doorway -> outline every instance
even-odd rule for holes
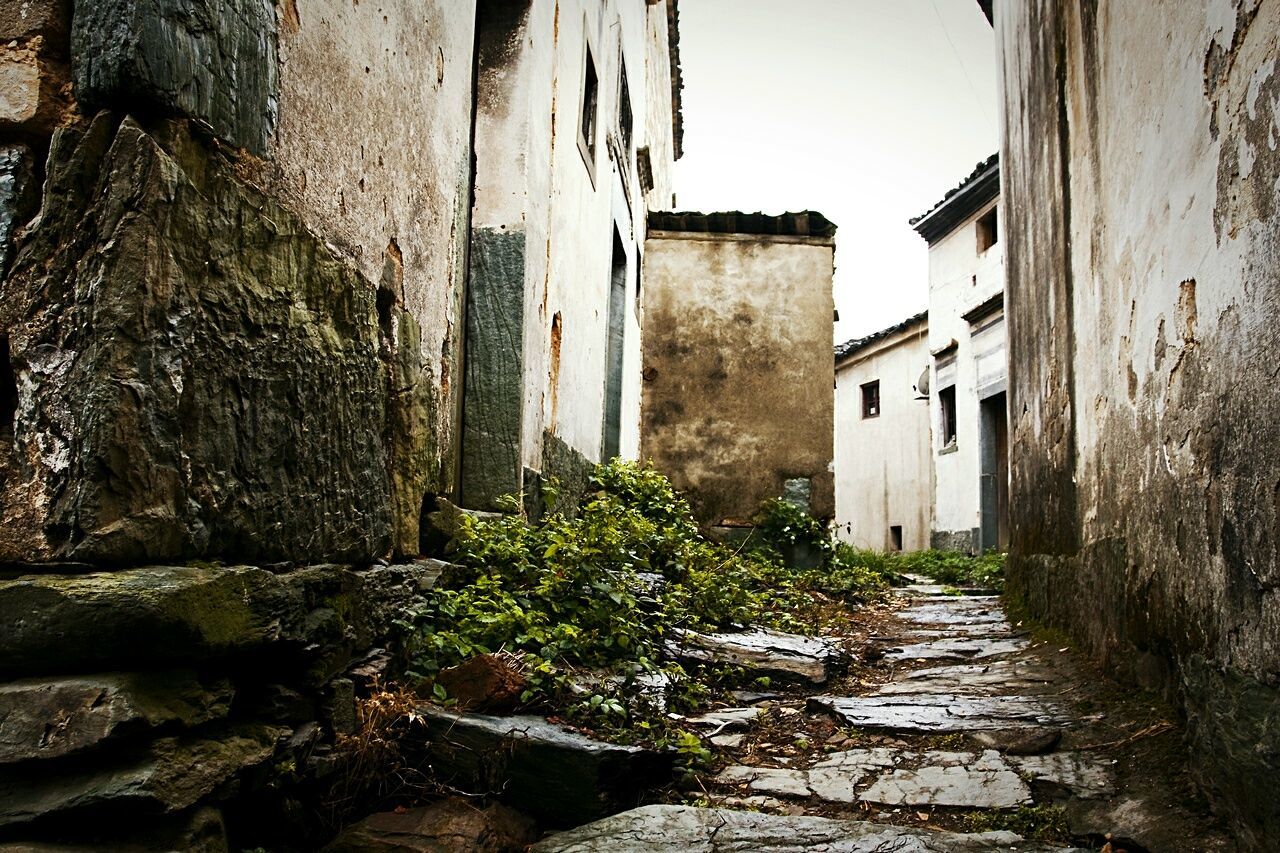
[[[613,235],[613,250],[610,283],[607,342],[607,370],[605,390],[601,461],[607,461],[619,455],[620,449],[624,349],[626,300],[627,268],[627,256],[621,239],[615,227]]]
[[[1006,550],[1009,542],[1008,525],[1009,479],[1008,462],[1008,435],[1006,393],[1001,392],[981,401],[980,408],[981,434],[980,438],[981,540],[982,550]]]

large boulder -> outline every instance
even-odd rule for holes
[[[105,740],[168,725],[190,727],[227,715],[234,690],[227,679],[202,680],[192,671],[174,671],[158,673],[110,673],[54,679],[29,679],[0,685],[0,764],[36,759],[56,758],[98,745]]]
[[[7,330],[18,390],[12,440],[0,446],[0,469],[8,472],[0,489],[0,561],[68,560],[121,565],[219,557],[261,562],[373,561],[392,546],[390,490],[385,442],[388,385],[373,287],[290,212],[238,178],[232,164],[176,121],[146,132],[137,122],[103,112],[84,131],[61,128],[52,141],[39,224],[28,232],[0,292],[0,328]]]
[[[276,13],[270,0],[97,0],[75,4],[72,32],[76,97],[90,107],[140,108],[201,119],[232,144],[263,155],[275,122],[278,94]]]

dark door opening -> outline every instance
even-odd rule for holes
[[[613,237],[613,253],[610,286],[607,341],[607,370],[604,401],[603,434],[601,461],[606,461],[619,455],[620,447],[623,371],[626,303],[627,257],[620,237],[615,229]]]
[[[1008,515],[1009,487],[1006,395],[1002,392],[982,401],[980,405],[981,431],[980,453],[981,471],[981,528],[982,548],[1005,550],[1008,545]]]
[[[903,534],[901,525],[894,525],[889,527],[890,539],[890,550],[895,551],[903,551]]]

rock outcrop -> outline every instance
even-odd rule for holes
[[[384,432],[388,382],[382,361],[374,289],[283,208],[234,177],[233,169],[177,123],[149,133],[133,120],[103,113],[84,131],[61,129],[53,140],[40,223],[28,236],[0,293],[0,326],[8,330],[11,365],[18,379],[13,445],[3,449],[5,531],[0,537],[0,560],[59,559],[123,564],[231,554],[254,561],[369,560],[391,549],[391,510]]]

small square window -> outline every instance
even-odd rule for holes
[[[955,386],[953,385],[939,390],[938,394],[941,422],[940,426],[941,446],[945,448],[956,444],[957,440],[956,395]]]
[[[880,388],[879,381],[878,380],[861,385],[862,413],[862,417],[865,419],[879,416],[881,410],[880,397]]]
[[[977,240],[977,249],[979,253],[983,253],[998,242],[998,231],[997,208],[993,208],[978,219],[976,224]]]

